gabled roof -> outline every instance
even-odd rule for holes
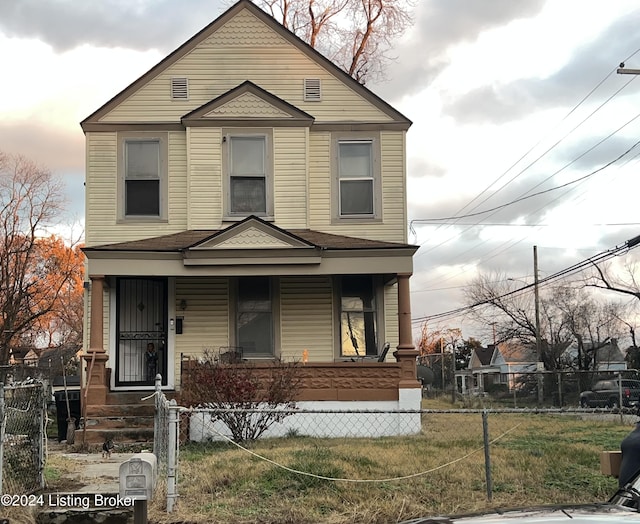
[[[250,81],[245,81],[240,85],[185,115],[181,120],[185,127],[206,126],[214,125],[222,126],[228,123],[237,125],[238,121],[247,120],[247,124],[256,125],[309,127],[313,122],[314,117],[254,84]],[[253,106],[251,111],[244,110],[247,105]],[[256,117],[256,112],[262,114]]]
[[[506,363],[529,363],[538,361],[535,347],[526,346],[519,343],[500,343],[498,346],[498,351]]]
[[[86,131],[87,124],[95,124],[104,116],[151,80],[159,75],[178,60],[185,56],[196,47],[243,10],[247,10],[253,15],[264,23],[285,40],[297,48],[334,76],[338,78],[344,83],[406,130],[411,125],[411,121],[378,96],[350,76],[328,59],[279,23],[272,17],[249,0],[240,0],[220,16],[171,53],[147,72],[81,122],[81,126]]]
[[[492,360],[495,349],[495,346],[490,345],[486,348],[483,347],[479,348],[475,348],[474,352],[480,364],[484,366],[488,366],[492,364]]]
[[[249,235],[248,231],[254,230],[251,234],[255,239],[262,234],[262,238],[256,241],[261,249],[272,247],[284,247],[277,242],[284,242],[288,248],[303,247],[324,250],[417,250],[417,246],[407,244],[372,240],[332,234],[306,229],[282,229],[255,216],[250,216],[227,228],[220,230],[191,230],[145,239],[82,248],[85,253],[110,251],[159,252],[177,252],[196,251],[206,249],[238,249]],[[247,241],[243,247],[254,250],[257,245]]]

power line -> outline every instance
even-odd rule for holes
[[[624,252],[628,252],[640,245],[640,234],[621,245],[600,253],[553,274],[538,280],[538,285],[543,285],[555,280],[581,272],[587,267],[607,260]],[[415,323],[444,318],[464,313],[478,307],[486,306],[490,305],[489,299],[476,303],[433,315],[428,315],[412,319],[412,323]],[[494,298],[499,299],[515,295],[534,287],[536,283],[533,283],[505,293]]]
[[[418,223],[423,223],[438,222],[442,220],[453,220],[463,218],[469,218],[500,210],[528,199],[555,191],[583,181],[602,171],[615,163],[627,155],[640,144],[638,140],[628,149],[616,158],[597,169],[579,178],[549,189],[526,195],[496,207],[475,213],[464,215],[439,218],[425,219],[413,219],[409,224]],[[585,155],[626,126],[640,117],[640,113],[630,120],[589,149],[535,186],[537,187],[569,166]],[[473,224],[477,226],[483,224]]]

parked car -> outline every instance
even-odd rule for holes
[[[633,406],[640,401],[640,380],[622,379],[621,391],[619,385],[619,379],[613,378],[614,379],[598,380],[590,391],[585,391],[580,394],[580,406],[585,408],[588,407],[597,407],[620,408],[620,394],[622,394],[622,407],[629,407]]]
[[[420,517],[405,521],[400,524],[504,524],[508,523],[531,524],[555,523],[564,522],[574,524],[623,524],[640,521],[639,505],[640,477],[636,476],[632,481],[621,487],[607,503],[601,503],[574,505],[557,505],[516,509],[508,509],[487,513],[479,513],[468,515],[432,517]]]

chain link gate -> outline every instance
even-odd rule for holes
[[[44,487],[44,445],[46,437],[45,427],[46,417],[46,401],[43,383],[37,383],[6,386],[0,384],[0,494],[24,495],[32,493]]]

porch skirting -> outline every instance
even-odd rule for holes
[[[260,438],[273,438],[291,435],[327,438],[371,438],[414,435],[421,432],[421,388],[400,388],[398,401],[302,401],[297,403],[297,409],[280,423],[274,423]],[[231,433],[224,423],[215,419],[215,410],[198,409],[190,412],[189,435],[191,441],[225,440],[231,437]]]

